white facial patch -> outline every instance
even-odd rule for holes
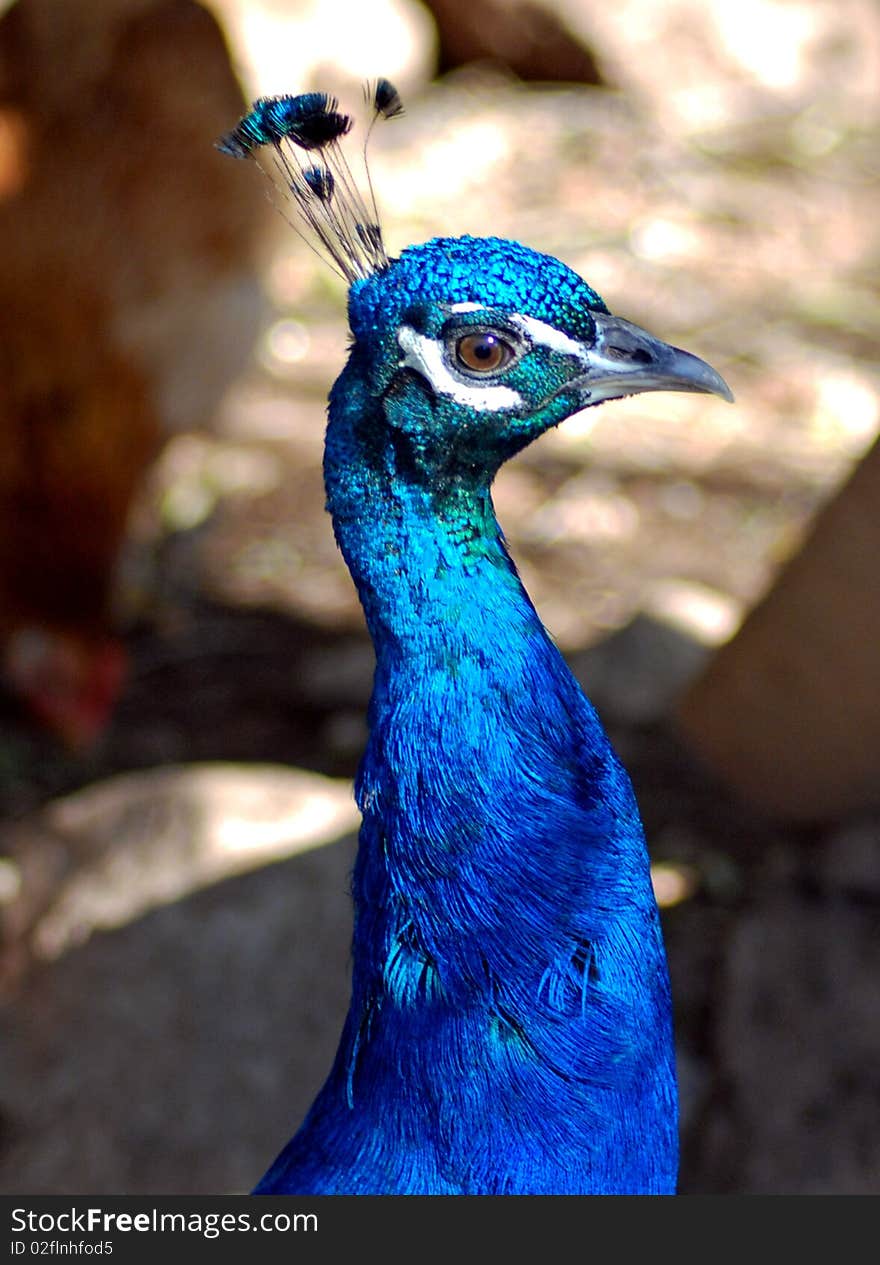
[[[523,331],[533,344],[541,345],[552,351],[575,357],[581,362],[585,362],[585,350],[582,344],[550,325],[536,318],[521,314],[515,314],[508,317],[512,324]]]
[[[454,375],[444,359],[444,348],[442,344],[419,333],[410,326],[402,325],[398,332],[398,342],[403,354],[400,362],[401,366],[412,368],[428,380],[438,393],[450,397],[460,404],[483,411],[499,411],[523,405],[523,398],[518,392],[500,383],[473,384],[464,381]]]

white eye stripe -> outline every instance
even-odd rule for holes
[[[472,385],[455,376],[450,370],[444,358],[444,345],[419,333],[408,325],[402,325],[398,332],[398,342],[403,354],[400,361],[401,366],[413,368],[428,380],[438,393],[447,396],[464,405],[486,411],[497,411],[521,406],[523,402],[522,396],[516,391],[501,383]]]
[[[521,330],[532,341],[553,351],[572,356],[582,361],[585,357],[585,349],[583,345],[560,330],[536,318],[521,314],[512,314],[508,318],[513,325]]]

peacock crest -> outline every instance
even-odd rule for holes
[[[397,117],[403,113],[403,104],[395,86],[383,77],[364,88],[370,115],[362,151],[366,196],[354,175],[341,142],[352,130],[354,117],[340,111],[338,99],[322,91],[258,98],[234,128],[215,143],[221,152],[237,159],[255,158],[277,191],[283,216],[316,253],[327,258],[336,271],[351,284],[387,266],[388,262],[367,160],[368,143],[377,120]],[[296,218],[292,220],[286,210],[291,206]]]

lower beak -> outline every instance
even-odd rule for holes
[[[650,391],[669,391],[711,393],[733,403],[734,396],[724,379],[708,364],[694,355],[665,343],[634,324],[608,313],[592,313],[596,328],[595,341],[583,351],[584,371],[572,384],[580,390],[584,405]]]

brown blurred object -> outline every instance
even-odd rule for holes
[[[732,640],[722,647],[679,705],[678,720],[693,750],[740,794],[766,812],[791,820],[827,820],[880,802],[880,440],[818,516],[806,542]]]
[[[602,84],[604,80],[592,50],[566,23],[555,7],[537,0],[485,0],[476,6],[466,0],[426,0],[437,24],[440,42],[440,67],[441,73],[476,61],[490,61],[504,65],[520,78],[527,81]]]
[[[164,436],[173,429],[204,425],[250,353],[260,311],[255,252],[265,221],[266,201],[253,174],[219,158],[212,143],[242,112],[243,100],[220,29],[212,16],[192,0],[92,0],[68,7],[49,0],[18,0],[0,19],[0,662],[4,683],[22,697],[37,720],[75,745],[89,742],[106,721],[124,675],[123,656],[112,622],[114,577],[131,501]]]

